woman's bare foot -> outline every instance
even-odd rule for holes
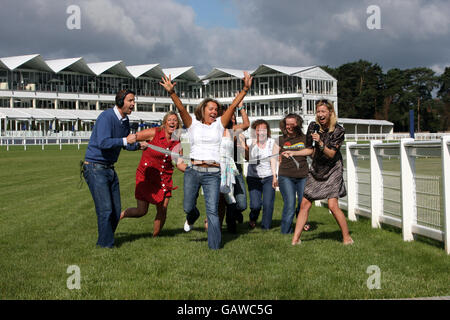
[[[350,237],[349,238],[344,240],[343,243],[345,245],[350,245],[354,243],[353,239]]]

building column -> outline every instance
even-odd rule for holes
[[[37,102],[36,98],[33,98],[32,101],[32,108],[35,109],[36,109]]]
[[[333,103],[334,107],[337,118],[338,116],[338,102],[337,97],[335,101],[333,101]]]
[[[173,111],[173,104],[171,103],[169,107],[169,110],[172,111]]]
[[[55,99],[54,101],[55,109],[58,109],[58,101],[59,103],[58,99]]]
[[[75,109],[78,110],[79,110],[79,100],[76,100],[75,103]]]
[[[96,101],[96,110],[100,110],[100,102],[98,101]]]
[[[14,108],[14,98],[12,97],[10,97],[10,108]]]

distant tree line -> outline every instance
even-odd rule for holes
[[[432,69],[422,67],[402,70],[397,68],[391,69],[384,73],[379,65],[363,60],[355,62],[344,64],[336,68],[325,66],[321,67],[338,80],[339,117],[347,118],[378,119],[388,120],[394,123],[394,132],[409,132],[409,110],[414,110],[415,126],[415,132],[438,132],[450,130],[450,67],[446,67],[444,73],[438,77]]]

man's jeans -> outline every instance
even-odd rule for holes
[[[200,187],[202,187],[204,194],[206,213],[208,224],[208,245],[210,249],[219,249],[221,245],[221,231],[220,222],[218,214],[218,206],[220,191],[220,171],[214,172],[199,172],[191,167],[187,167],[184,174],[184,194],[183,207],[187,217],[188,224],[192,225],[198,218],[200,214],[196,206],[198,196]]]
[[[97,245],[101,247],[113,247],[114,243],[114,233],[117,227],[120,217],[121,209],[121,205],[119,183],[118,177],[113,168],[101,164],[91,163],[89,164],[84,164],[84,177],[89,188],[94,201],[97,216],[98,230],[98,238]]]
[[[259,178],[247,176],[247,182],[249,191],[250,201],[250,220],[256,222],[259,216],[260,211],[263,206],[263,211],[261,223],[261,229],[270,229],[272,221],[272,217],[273,213],[275,196],[275,190],[272,186],[273,176],[263,178]]]
[[[283,176],[279,176],[278,179],[279,187],[284,203],[282,214],[281,223],[281,233],[285,234],[293,232],[292,221],[293,223],[294,214],[298,213],[303,196],[303,193],[306,181],[306,178],[295,178]],[[296,199],[298,199],[298,204],[296,208]]]

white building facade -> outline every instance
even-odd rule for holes
[[[86,63],[82,57],[65,59],[45,60],[38,54],[0,58],[0,132],[2,136],[24,134],[45,135],[63,132],[74,134],[89,133],[97,117],[101,111],[114,105],[116,91],[123,89],[130,89],[136,92],[136,109],[130,117],[130,121],[140,123],[141,127],[161,121],[165,112],[174,109],[171,99],[159,83],[163,75],[171,75],[172,79],[177,82],[176,92],[190,113],[206,97],[214,98],[224,105],[229,105],[234,98],[236,92],[242,89],[243,70],[215,68],[205,76],[198,76],[193,67],[168,68],[164,69],[158,64],[127,66],[121,61]],[[250,120],[263,119],[268,121],[273,131],[279,131],[279,121],[288,113],[298,113],[304,120],[304,129],[314,118],[316,100],[327,99],[333,102],[338,115],[337,80],[317,66],[305,67],[291,67],[267,65],[261,65],[255,70],[246,70],[254,77],[252,87],[244,101]],[[349,133],[392,133],[393,126],[391,122],[381,120],[339,119]]]

